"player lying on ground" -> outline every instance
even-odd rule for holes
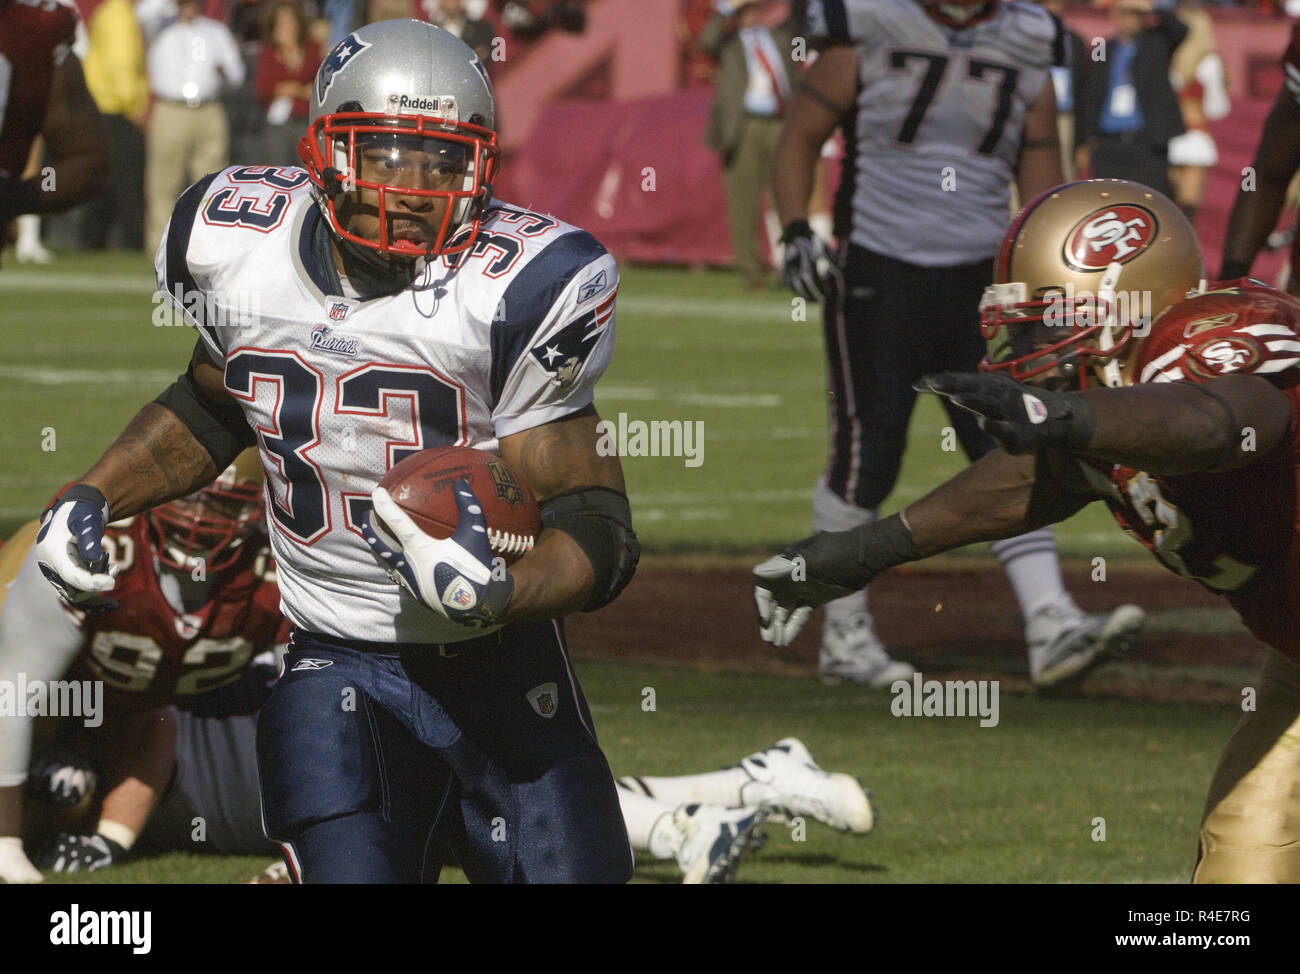
[[[9,586],[0,610],[0,680],[36,688],[61,679],[99,681],[104,687],[102,726],[80,714],[62,716],[56,745],[82,753],[101,773],[102,814],[87,835],[60,835],[36,858],[58,868],[106,862],[130,849],[174,771],[174,725],[167,717],[166,705],[236,681],[252,659],[288,637],[262,522],[261,470],[251,451],[230,466],[211,487],[140,516],[109,526],[103,541],[116,574],[115,605],[87,611],[66,607],[42,576],[33,546],[36,524],[25,526],[0,551],[0,586]],[[0,722],[0,881],[39,882],[40,876],[27,859],[22,845],[24,784],[33,752],[34,707],[23,699],[21,712]],[[41,761],[40,791],[60,802],[75,803],[89,789],[66,773],[54,781],[58,761]]]
[[[777,646],[788,644],[816,606],[855,590],[891,566],[1063,520],[1094,500],[1103,499],[1120,523],[1170,569],[1226,597],[1252,632],[1271,647],[1263,667],[1256,710],[1245,713],[1221,760],[1205,808],[1195,882],[1300,881],[1300,664],[1300,554],[1297,486],[1300,473],[1300,300],[1253,281],[1242,280],[1206,287],[1199,245],[1183,214],[1160,194],[1121,180],[1095,180],[1060,186],[1029,203],[1012,223],[999,254],[996,285],[989,289],[982,312],[990,350],[981,374],[938,374],[921,385],[973,413],[1002,447],[898,514],[867,527],[806,538],[755,568],[755,595],[762,637]]]
[[[733,766],[703,774],[664,777],[632,776],[619,779],[619,800],[633,848],[662,860],[676,860],[687,884],[729,882],[742,855],[761,846],[760,826],[766,821],[811,819],[841,831],[864,835],[873,829],[877,812],[859,781],[849,774],[822,771],[800,740],[788,737],[772,747],[750,755]],[[236,855],[271,854],[275,848],[261,831],[254,738],[257,717],[244,712],[265,700],[276,669],[254,663],[236,685],[186,700],[182,707],[165,710],[167,726],[153,724],[159,748],[175,744],[175,773],[145,829],[138,845],[147,852],[174,851]],[[38,782],[45,805],[72,796],[84,801],[95,788],[87,759],[66,747],[42,763],[45,770]],[[40,864],[64,871],[95,870],[122,862],[121,854],[50,855]],[[287,873],[272,866],[259,880],[289,882]],[[89,782],[81,788],[50,788],[50,782]]]

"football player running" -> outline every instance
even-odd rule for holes
[[[873,522],[897,480],[915,397],[913,383],[927,372],[975,369],[982,355],[978,311],[981,292],[992,279],[992,258],[1008,222],[1011,183],[1025,200],[1063,181],[1051,67],[1065,60],[1065,32],[1057,20],[1039,6],[984,0],[811,0],[807,33],[821,48],[787,114],[773,164],[773,194],[785,231],[784,280],[802,298],[823,302],[830,397],[831,446],[827,466],[814,491],[813,522],[817,530],[843,530]],[[1007,573],[1025,621],[1029,673],[1036,686],[1047,687],[1078,681],[1094,666],[1133,642],[1145,615],[1131,604],[1098,615],[1081,612],[1063,585],[1052,531],[1042,528],[991,546]],[[862,588],[826,605],[818,667],[824,682],[850,681],[881,688],[915,673],[912,665],[892,659],[876,634]],[[837,126],[843,127],[847,154],[833,213],[839,251],[832,259],[808,227],[807,205],[821,146]],[[952,432],[972,461],[995,447],[968,414],[949,406]]]
[[[200,334],[188,372],[137,416],[98,463],[57,501],[43,525],[37,553],[48,576],[75,603],[95,599],[113,586],[98,542],[105,524],[206,484],[243,446],[258,445],[267,477],[268,521],[285,613],[295,629],[284,670],[258,720],[258,753],[265,823],[299,881],[414,882],[425,878],[422,853],[432,840],[449,840],[472,881],[626,881],[633,863],[609,770],[555,619],[609,603],[630,579],[639,553],[618,458],[599,456],[594,386],[613,354],[617,264],[594,238],[575,227],[491,198],[497,163],[494,98],[484,68],[467,46],[437,27],[410,20],[373,23],[347,36],[325,59],[314,83],[308,130],[299,150],[307,168],[232,167],[204,178],[180,196],[157,256],[158,282]],[[460,491],[460,525],[451,539],[425,537],[377,484],[393,463],[426,448],[454,443],[497,452],[530,483],[541,502],[544,529],[534,550],[507,569],[492,566],[477,498]],[[405,546],[371,522],[371,504]]]
[[[1300,549],[1297,537],[1297,480],[1300,473],[1300,300],[1246,278],[1206,287],[1200,246],[1186,218],[1168,199],[1141,185],[1119,180],[1093,180],[1059,186],[1029,203],[1012,222],[998,256],[995,282],[981,303],[988,353],[980,374],[937,373],[919,384],[972,414],[1002,446],[897,515],[850,531],[815,534],[755,568],[755,594],[762,637],[776,645],[788,644],[815,606],[855,590],[889,567],[975,542],[1005,537],[1065,519],[1093,500],[1104,500],[1120,524],[1171,570],[1225,596],[1254,634],[1270,646],[1259,681],[1258,709],[1245,713],[1220,761],[1205,808],[1195,882],[1300,882],[1300,764],[1294,742],[1300,733]]]
[[[7,686],[41,687],[65,679],[103,685],[102,714],[60,714],[53,742],[34,744],[34,708],[27,703],[0,726],[0,882],[40,882],[24,851],[22,836],[47,832],[45,821],[24,823],[24,796],[44,801],[44,810],[54,817],[52,805],[77,806],[101,783],[102,811],[86,833],[63,832],[34,856],[40,863],[59,870],[94,869],[120,861],[137,839],[174,770],[175,721],[166,705],[216,691],[240,678],[253,658],[288,638],[264,529],[260,465],[254,452],[246,451],[209,487],[148,512],[107,526],[100,543],[116,577],[115,605],[101,599],[80,609],[64,605],[42,576],[33,542],[38,530],[35,521],[18,531],[0,550],[0,679]],[[39,713],[56,708],[53,690]],[[85,756],[80,763],[62,759],[69,751]]]

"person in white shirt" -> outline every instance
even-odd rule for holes
[[[156,98],[146,138],[146,231],[148,248],[156,250],[179,192],[205,174],[225,167],[229,161],[229,132],[225,110],[219,100],[223,82],[236,86],[244,82],[245,72],[234,37],[223,24],[199,15],[200,0],[179,0],[177,20],[160,30],[149,47],[147,68],[151,90]]]

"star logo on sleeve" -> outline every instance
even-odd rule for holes
[[[531,349],[532,356],[560,388],[567,388],[575,381],[601,334],[604,327],[612,317],[614,301],[612,296],[592,311],[582,315]]]

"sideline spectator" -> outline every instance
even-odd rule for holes
[[[770,196],[771,163],[780,130],[782,115],[798,84],[798,66],[790,56],[792,40],[801,24],[793,15],[771,30],[762,24],[769,0],[718,0],[714,14],[699,37],[699,48],[718,59],[717,89],[705,142],[721,155],[735,265],[748,289],[765,287],[766,270],[761,257],[756,226],[762,198]]]
[[[301,5],[293,0],[280,0],[264,10],[261,47],[259,51],[255,75],[255,94],[264,115],[263,144],[260,160],[267,164],[288,166],[299,165],[297,145],[307,123],[311,86],[321,60],[321,49],[308,35],[308,23]]]
[[[1168,7],[1153,11],[1150,0],[1118,0],[1110,10],[1117,33],[1106,40],[1105,58],[1085,74],[1077,100],[1076,123],[1076,166],[1081,174],[1090,169],[1093,177],[1130,179],[1151,187],[1168,196],[1173,195],[1168,176],[1168,143],[1186,130],[1169,78],[1172,54],[1187,35],[1188,29]]]
[[[141,250],[144,245],[144,176],[145,158],[143,128],[147,115],[149,87],[145,66],[144,36],[130,0],[104,0],[89,20],[89,49],[83,65],[87,87],[107,122],[112,168],[108,190],[81,210],[80,243],[84,249],[101,250],[110,244],[127,250]]]
[[[223,77],[227,84],[240,85],[245,79],[245,68],[233,36],[224,24],[199,15],[200,0],[180,0],[177,20],[160,31],[147,52],[150,88],[157,97],[146,140],[147,247],[156,250],[179,192],[203,175],[226,167],[229,156],[229,129],[225,110],[219,99]]]
[[[475,52],[481,62],[487,65],[491,63],[491,51],[494,34],[492,26],[484,20],[472,18],[467,12],[461,0],[424,0],[423,5],[427,21],[438,25],[460,39]]]

